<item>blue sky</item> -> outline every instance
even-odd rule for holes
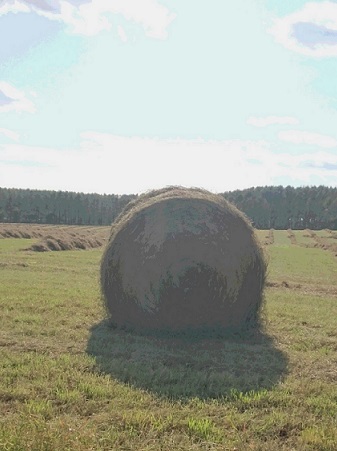
[[[206,1],[202,0],[0,0],[0,186],[7,187],[124,194],[139,192],[172,184],[201,187],[217,192],[266,185],[318,185],[337,186],[337,1],[265,0]]]

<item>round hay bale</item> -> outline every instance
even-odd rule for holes
[[[262,250],[256,239],[253,228],[243,214],[221,196],[196,188],[169,187],[144,194],[128,205],[112,225],[110,238],[101,261],[101,287],[106,306],[113,324],[122,328],[180,331],[195,329],[237,329],[258,325],[266,270],[266,266]]]

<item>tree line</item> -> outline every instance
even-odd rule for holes
[[[296,188],[289,186],[285,187],[279,186],[266,186],[228,192],[224,193],[225,198],[233,203],[251,219],[255,227],[261,229],[306,229],[306,228],[314,230],[326,228],[333,229],[337,229],[337,188],[333,188],[324,186],[312,187],[300,187]]]
[[[323,186],[313,187],[298,187],[267,186],[226,192],[221,194],[246,214],[256,228],[265,229],[303,229],[307,228],[315,230],[324,228],[337,229],[337,188]],[[54,191],[6,188],[0,188],[0,222],[44,223],[50,224],[103,225],[111,224],[127,203],[136,198],[138,195],[88,194],[63,191]]]
[[[111,224],[119,213],[129,201],[135,198],[135,195],[110,195],[88,194],[63,191],[53,191],[22,189],[16,189],[0,188],[0,222],[60,224],[91,225],[106,225]]]

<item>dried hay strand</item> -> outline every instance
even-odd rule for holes
[[[101,261],[101,287],[106,309],[114,326],[139,330],[166,330],[173,332],[192,330],[236,330],[244,328],[259,327],[266,268],[264,256],[253,229],[245,216],[221,196],[196,188],[169,187],[146,193],[126,206],[112,226],[110,238]]]
[[[109,227],[99,226],[86,226],[62,225],[30,224],[0,224],[0,237],[5,238],[17,238],[40,239],[25,250],[39,252],[74,250],[85,250],[100,247],[107,241],[109,231]]]
[[[48,235],[44,237],[37,243],[32,244],[29,249],[30,250],[43,252],[46,251],[56,251],[79,250],[86,250],[96,248],[102,246],[103,240],[98,238],[92,237],[86,233],[82,235],[81,231],[76,234],[63,231],[53,232],[53,235]]]
[[[289,238],[292,245],[297,245],[297,240],[295,235],[292,229],[288,229],[287,231],[288,235],[288,239]]]
[[[274,229],[269,229],[271,230],[268,230],[266,235],[264,239],[264,241],[262,241],[262,245],[264,246],[268,246],[273,244],[274,242]]]

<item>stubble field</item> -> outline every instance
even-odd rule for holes
[[[99,263],[110,228],[32,226],[0,224],[0,309],[1,313],[0,348],[0,449],[5,451],[106,450],[337,450],[337,231],[256,231],[266,251],[269,264],[264,313],[265,329],[260,335],[208,339],[195,336],[187,340],[165,337],[147,337],[111,329],[106,321],[99,290]]]

